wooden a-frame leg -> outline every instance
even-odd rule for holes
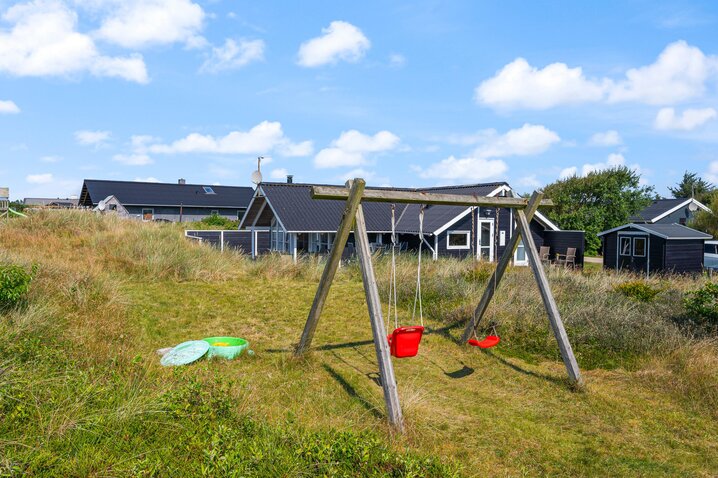
[[[369,244],[362,207],[360,204],[356,212],[355,229],[355,238],[371,324],[376,355],[379,366],[382,385],[388,418],[391,425],[399,431],[403,433],[403,420],[395,377],[381,308],[381,304],[369,248]]]
[[[528,218],[523,211],[517,210],[516,214],[517,218],[517,226],[521,234],[524,238],[524,244],[529,257],[529,263],[532,269],[540,290],[541,296],[549,318],[550,323],[559,346],[561,355],[567,371],[570,380],[575,384],[582,386],[583,382],[578,365],[559,313],[556,303],[550,289],[546,273],[541,263],[540,256],[530,231]]]
[[[518,228],[509,240],[503,253],[490,279],[479,303],[475,310],[474,314],[467,324],[461,339],[463,344],[467,342],[478,326],[502,278],[504,273],[511,261],[521,238]],[[530,221],[541,202],[543,196],[543,192],[534,192],[527,204],[525,214],[529,221]]]
[[[337,270],[358,209],[365,186],[365,182],[362,178],[347,182],[347,186],[351,188],[343,215],[325,267],[299,343],[295,350],[295,356],[299,357],[305,353],[310,346],[333,280]]]

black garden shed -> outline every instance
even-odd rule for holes
[[[630,223],[597,234],[603,240],[604,268],[613,269],[624,269],[649,275],[656,272],[693,273],[701,272],[703,267],[704,241],[713,238],[709,235],[679,224],[640,224]]]

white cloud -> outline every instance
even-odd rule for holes
[[[561,179],[565,179],[571,177],[576,176],[578,171],[577,167],[573,166],[572,167],[568,167],[561,170],[559,174],[559,178]]]
[[[390,151],[396,149],[400,143],[400,139],[397,135],[385,130],[372,135],[367,135],[355,130],[350,130],[341,133],[341,135],[331,143],[330,147],[323,149],[315,156],[314,165],[318,168],[351,167],[362,165],[366,163],[366,154]]]
[[[553,63],[541,69],[531,66],[523,57],[517,59],[503,67],[495,76],[482,82],[475,90],[475,98],[477,102],[492,107],[510,109],[514,108],[545,109],[564,104],[574,104],[599,100],[603,97],[606,87],[605,83],[589,80],[584,76],[581,67],[569,68],[565,63]]]
[[[538,180],[536,174],[530,175],[519,178],[517,184],[520,186],[532,188],[538,188],[543,184]]]
[[[135,153],[126,155],[122,154],[118,154],[113,156],[112,160],[128,166],[143,166],[151,164],[154,162],[147,154]]]
[[[47,184],[52,182],[54,178],[51,173],[42,173],[40,174],[31,174],[26,176],[26,182],[33,184]]]
[[[259,61],[264,59],[265,42],[261,40],[241,40],[238,42],[232,39],[226,39],[224,45],[219,47],[213,47],[211,55],[200,68],[200,72],[213,73],[241,68],[254,61]]]
[[[279,154],[287,156],[305,156],[311,154],[313,147],[310,141],[298,143],[293,143],[285,136],[280,123],[276,122],[263,121],[248,131],[233,131],[222,137],[192,133],[185,137],[170,144],[158,144],[144,145],[147,151],[160,154],[185,153],[247,154],[262,154],[275,151]],[[152,140],[142,137],[145,143]]]
[[[98,77],[115,77],[139,83],[145,83],[149,81],[143,58],[136,54],[125,57],[110,57],[101,55],[91,37],[76,31],[78,20],[77,14],[58,0],[39,0],[34,2],[17,4],[11,7],[2,15],[2,19],[13,25],[10,31],[0,31],[0,72],[4,72],[17,76],[67,76],[87,72]]]
[[[606,161],[601,163],[589,164],[584,164],[582,168],[582,176],[585,176],[592,172],[597,172],[608,169],[623,166],[625,166],[625,159],[623,155],[617,153],[613,153],[608,156]]]
[[[288,170],[284,168],[276,168],[278,169],[273,169],[270,173],[270,178],[273,179],[277,180],[281,179],[285,179],[288,174]]]
[[[298,65],[305,67],[316,67],[341,61],[356,62],[362,58],[371,45],[370,41],[359,28],[347,22],[341,21],[334,21],[326,28],[322,29],[323,35],[312,39],[301,44],[298,54]]]
[[[696,128],[717,117],[718,113],[714,108],[692,109],[685,109],[682,114],[677,115],[675,109],[670,107],[660,109],[655,119],[654,125],[656,129],[663,130],[683,130],[688,131]]]
[[[605,170],[623,166],[627,166],[625,158],[622,154],[617,153],[613,153],[608,155],[604,162],[592,163],[585,163],[580,169],[581,176],[586,176],[593,172],[599,172]],[[578,167],[573,166],[562,169],[559,174],[559,178],[562,179],[578,175],[579,171]],[[641,169],[638,164],[633,164],[627,167],[639,173]]]
[[[0,100],[0,114],[15,114],[20,113],[20,109],[13,101],[7,100]]]
[[[709,181],[714,184],[718,183],[718,161],[712,161],[709,165],[708,171],[705,173],[704,177]]]
[[[98,38],[127,48],[140,48],[153,45],[159,45],[183,42],[192,47],[197,45],[197,33],[202,30],[205,14],[201,6],[188,0],[131,0],[127,1],[106,2],[111,8],[109,14],[104,18],[100,27],[95,33]]]
[[[499,159],[491,160],[473,157],[459,158],[451,156],[423,170],[419,170],[419,175],[423,178],[465,181],[481,181],[497,177],[505,173],[508,169],[507,163]]]
[[[598,132],[592,135],[589,141],[589,145],[592,146],[602,147],[615,146],[622,144],[622,139],[620,135],[617,131],[613,130],[602,132]]]
[[[614,86],[611,90],[608,98],[610,102],[627,101],[634,101],[650,104],[670,104],[702,96],[705,90],[705,82],[718,71],[718,58],[714,56],[706,56],[701,50],[696,47],[688,45],[685,41],[677,41],[667,46],[652,65],[631,69],[626,72],[626,79]]]
[[[494,76],[480,83],[475,90],[476,103],[499,109],[545,109],[557,106],[601,101],[611,103],[632,101],[647,104],[670,104],[700,97],[704,94],[707,81],[718,73],[718,57],[705,55],[701,50],[682,41],[677,41],[666,46],[653,64],[627,70],[624,78],[617,80],[608,78],[592,79],[586,78],[581,67],[570,67],[564,63],[553,63],[540,69],[530,65],[524,58],[518,58],[505,66]]]
[[[139,182],[145,182],[156,183],[160,182],[157,178],[150,176],[151,177],[147,177],[143,178],[141,177],[137,177],[132,181]]]
[[[483,143],[474,151],[474,156],[481,158],[488,158],[518,156],[534,155],[542,153],[549,149],[552,145],[560,141],[558,134],[542,125],[534,125],[526,123],[520,128],[510,130],[501,136],[494,130],[485,130],[483,138],[479,141]]]
[[[397,53],[392,53],[389,57],[389,61],[391,66],[397,68],[399,68],[405,66],[407,62],[406,58],[402,55]]]
[[[86,145],[99,146],[105,143],[110,138],[111,134],[109,131],[101,131],[81,130],[75,132],[74,135],[77,142],[82,145]]]
[[[50,163],[55,163],[61,161],[63,158],[59,156],[51,155],[47,155],[49,156],[44,156],[39,159],[43,162]]]
[[[324,148],[315,156],[314,163],[317,168],[351,167],[364,164],[365,160],[363,155],[360,153],[352,152],[348,152],[338,148]]]

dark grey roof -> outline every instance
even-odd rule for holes
[[[629,218],[629,221],[636,223],[639,222],[651,222],[657,217],[687,201],[687,198],[678,198],[674,199],[658,199],[653,201],[653,203]]]
[[[337,231],[345,205],[345,200],[316,200],[311,198],[311,188],[315,184],[285,183],[262,183],[260,187],[284,228],[288,231]],[[365,202],[362,204],[368,232],[387,232],[391,230],[391,203]],[[428,234],[439,229],[468,208],[461,206],[445,206],[433,205],[426,208],[424,214],[424,232]],[[395,214],[397,233],[417,233],[419,226],[419,204],[396,204]],[[405,188],[369,188],[373,189],[384,189],[441,192],[459,194],[472,194],[487,195],[507,183],[488,183],[463,186],[413,189]],[[241,226],[245,227],[259,211],[253,207],[246,214]]]
[[[123,205],[150,206],[180,206],[217,207],[246,208],[251,200],[254,190],[250,187],[221,186],[205,184],[152,183],[147,182],[99,180],[85,179],[79,201],[82,206],[94,206],[109,196],[114,195]],[[215,194],[207,194],[202,188],[211,187]]]
[[[626,229],[633,229],[661,237],[669,240],[686,239],[712,239],[711,235],[693,229],[679,224],[656,224],[630,223],[608,230],[604,231],[598,234],[600,237],[610,233]]]
[[[23,204],[29,206],[48,206],[53,205],[72,206],[78,204],[78,198],[24,198]]]

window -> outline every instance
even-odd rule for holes
[[[245,209],[241,209],[237,210],[237,220],[241,221],[245,213]]]
[[[629,237],[620,237],[620,241],[619,250],[621,256],[630,256],[631,254],[631,238]]]
[[[286,252],[288,249],[288,241],[289,235],[284,232],[284,231],[275,219],[272,220],[270,227],[270,250],[275,251],[282,252]]]
[[[212,187],[207,186],[203,186],[203,189],[206,194],[216,194]]]
[[[213,216],[217,216],[219,215],[219,211],[217,210],[211,210],[210,214]]]
[[[324,253],[330,251],[333,245],[334,239],[336,235],[335,233],[310,233],[309,236],[309,245],[308,249],[310,253]]]
[[[646,257],[646,237],[638,237],[633,239],[633,255],[636,257]]]
[[[470,231],[449,231],[447,234],[447,249],[468,249],[470,246]]]
[[[522,240],[520,240],[516,250],[516,256],[515,260],[516,262],[520,262],[522,263],[527,261],[526,252],[525,247]]]
[[[146,208],[148,209],[142,209],[142,220],[145,221],[152,221],[154,218],[154,210],[150,208]]]

